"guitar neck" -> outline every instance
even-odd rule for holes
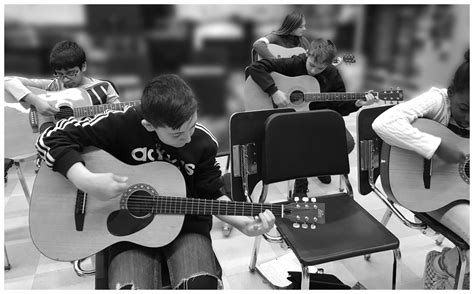
[[[305,93],[304,96],[304,101],[307,102],[313,102],[336,101],[353,101],[361,99],[365,99],[365,95],[368,94],[364,92],[358,93],[335,92],[330,92],[332,93]],[[378,96],[378,92],[372,92],[373,96]]]
[[[251,216],[255,216],[267,209],[271,211],[276,216],[283,217],[285,206],[280,204],[278,205],[258,203],[251,203],[232,201],[212,200],[191,198],[179,197],[160,197],[162,196],[154,198],[152,210],[154,214],[181,214],[204,215],[228,215]]]
[[[73,113],[74,117],[78,118],[88,116],[92,116],[103,112],[107,110],[122,110],[127,106],[136,106],[140,104],[140,101],[130,101],[128,102],[124,102],[108,104],[93,105],[91,106],[78,107],[74,108]]]

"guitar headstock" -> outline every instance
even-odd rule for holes
[[[316,203],[316,198],[311,198],[310,201],[308,197],[304,197],[300,203],[298,197],[295,197],[295,202],[285,205],[283,218],[285,218],[293,222],[294,222],[293,227],[298,228],[308,228],[315,229],[317,224],[325,224],[325,203]]]
[[[403,90],[398,89],[396,90],[390,89],[392,90],[381,91],[383,92],[378,92],[378,98],[387,102],[394,103],[398,103],[404,100]]]
[[[356,63],[355,56],[352,54],[345,54],[345,55],[341,57],[339,56],[335,57],[332,63],[335,66],[337,66],[343,63],[347,64],[351,64]]]

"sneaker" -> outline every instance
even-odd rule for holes
[[[425,269],[423,275],[424,289],[434,289],[438,290],[451,289],[453,288],[453,281],[450,276],[447,272],[442,271],[438,264],[442,253],[438,251],[433,250],[428,253],[426,257]]]
[[[294,183],[294,189],[292,197],[299,197],[300,199],[303,197],[307,197],[308,189],[308,182],[307,178],[298,178],[300,179],[296,179]]]
[[[318,178],[322,183],[326,184],[330,184],[331,182],[331,176],[318,176]]]

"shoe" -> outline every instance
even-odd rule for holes
[[[308,182],[307,178],[298,178],[300,179],[296,179],[294,183],[294,188],[292,197],[299,197],[300,199],[304,197],[307,197],[308,189]]]
[[[439,265],[439,261],[443,253],[447,251],[450,248],[445,248],[442,253],[434,250],[429,252],[426,257],[425,269],[423,275],[424,289],[441,290],[449,289],[453,289],[454,283],[454,278],[447,272],[442,270]]]
[[[318,176],[318,178],[322,183],[326,184],[330,184],[331,182],[331,176]]]

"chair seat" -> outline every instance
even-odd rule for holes
[[[326,223],[317,226],[315,230],[309,229],[295,229],[292,222],[286,219],[276,219],[277,228],[287,243],[293,250],[296,256],[302,264],[308,266],[361,255],[383,251],[397,249],[399,246],[399,240],[378,221],[356,202],[344,193],[338,193],[336,194],[317,197],[317,203],[325,203]],[[343,232],[340,228],[344,228]]]

